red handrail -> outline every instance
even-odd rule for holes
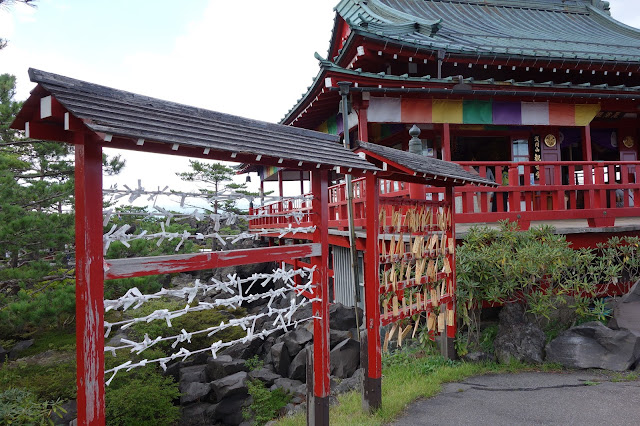
[[[477,171],[482,177],[492,176],[501,185],[497,187],[481,187],[469,185],[455,188],[456,223],[496,222],[503,219],[518,220],[525,230],[533,220],[586,219],[591,227],[614,226],[615,218],[640,216],[640,200],[635,199],[640,191],[640,161],[578,161],[530,162],[458,162],[464,169]],[[380,180],[381,205],[387,197],[402,198],[415,198],[417,194],[425,200],[438,200],[443,197],[444,189],[400,182]],[[347,229],[346,187],[344,183],[329,187],[329,227]],[[256,208],[255,212],[263,212],[267,215],[297,211],[306,213],[303,222],[309,222],[310,204],[296,200],[284,200],[279,202]],[[356,227],[365,226],[365,212],[366,192],[363,178],[353,180],[354,192],[354,220]],[[293,223],[292,219],[270,218],[251,220],[251,228],[280,226],[284,223]]]

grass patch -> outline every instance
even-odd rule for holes
[[[34,355],[45,352],[49,350],[68,351],[75,351],[76,342],[75,329],[54,329],[32,335],[30,338],[34,339],[34,344],[30,347],[19,353],[20,358]]]
[[[76,398],[76,365],[74,361],[47,365],[27,364],[23,362],[14,362],[3,364],[0,368],[0,392],[14,388],[28,389],[32,393],[41,400],[72,399]]]
[[[370,415],[363,412],[361,406],[361,393],[356,391],[351,392],[338,396],[338,405],[330,407],[330,418],[332,424],[383,425],[392,421],[405,410],[408,404],[420,398],[429,398],[439,394],[444,383],[461,381],[468,377],[492,373],[513,373],[525,371],[558,371],[558,366],[554,364],[538,366],[533,366],[517,362],[512,362],[508,364],[487,363],[469,363],[446,360],[438,355],[427,354],[415,351],[401,351],[395,354],[383,358],[382,405],[381,409]],[[305,425],[305,413],[280,419],[277,424],[283,426]]]

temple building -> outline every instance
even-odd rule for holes
[[[505,219],[519,222],[521,228],[549,221],[576,246],[593,246],[613,235],[640,235],[640,217],[638,205],[638,113],[640,109],[640,31],[611,18],[608,1],[586,0],[341,0],[335,8],[335,19],[327,55],[316,54],[320,67],[312,84],[280,123],[343,136],[347,127],[352,149],[357,149],[358,141],[409,151],[409,128],[418,127],[421,146],[412,149],[424,156],[457,162],[466,169],[500,184],[497,188],[462,186],[455,188],[455,208],[458,239],[471,224],[496,222]],[[339,239],[347,228],[344,175],[335,172],[330,190],[330,224],[334,229],[335,254],[348,245]],[[381,196],[417,199],[442,199],[442,191],[425,185],[383,181],[380,186]],[[277,168],[260,170],[264,180],[302,179],[299,172]],[[340,82],[349,82],[347,126],[341,108]],[[359,181],[354,179],[356,228],[359,203],[367,203]]]

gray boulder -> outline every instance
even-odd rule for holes
[[[9,351],[5,350],[1,345],[0,347],[0,364],[4,363],[5,361],[9,355]]]
[[[77,417],[77,400],[69,400],[60,406],[67,412],[60,412],[57,414],[52,412],[49,414],[49,418],[53,423],[55,425],[62,425],[66,426]]]
[[[280,388],[288,392],[294,396],[301,396],[301,397],[306,395],[306,386],[302,381],[286,378],[275,379],[274,383],[270,389],[273,390]]]
[[[335,330],[331,329],[330,332],[330,348],[334,348],[337,344],[345,340],[345,339],[352,338],[354,337],[351,331]]]
[[[299,327],[284,334],[283,339],[288,351],[290,357],[295,357],[301,350],[305,345],[313,339],[313,334],[307,331],[304,327]]]
[[[546,346],[547,361],[559,363],[570,368],[598,368],[617,371],[623,371],[632,367],[640,358],[640,337],[627,330],[612,330],[601,323],[594,321],[577,326],[565,331]]]
[[[224,350],[224,354],[230,356],[235,359],[248,359],[253,357],[259,353],[261,345],[264,342],[260,339],[254,339],[244,343],[240,342],[233,345]]]
[[[348,392],[355,390],[362,390],[362,384],[365,372],[363,368],[358,368],[351,377],[342,380],[338,383],[331,387],[331,394],[336,395]]]
[[[199,401],[207,396],[211,390],[211,384],[209,383],[190,382],[190,383],[181,384],[180,387],[181,394],[180,401],[181,405],[187,404],[195,401]]]
[[[181,426],[205,426],[213,425],[215,422],[214,415],[216,404],[208,403],[195,403],[182,408],[182,415],[178,425]]]
[[[243,422],[243,408],[250,403],[250,397],[247,395],[241,394],[237,394],[221,400],[216,406],[214,416],[214,417],[225,425],[237,426]]]
[[[204,383],[210,381],[206,372],[207,366],[205,365],[197,365],[193,366],[185,367],[179,369],[179,380],[181,383],[190,382],[197,382]]]
[[[613,317],[608,326],[615,329],[626,329],[635,334],[640,336],[640,279],[632,287],[627,294],[616,301],[613,312]]]
[[[13,360],[18,358],[18,357],[20,353],[33,345],[34,341],[33,339],[27,339],[29,340],[24,340],[16,343],[9,352],[9,359]]]
[[[351,377],[358,367],[360,362],[360,343],[352,339],[346,339],[335,346],[330,352],[330,374],[341,378]]]
[[[307,363],[308,351],[305,347],[305,349],[299,351],[292,361],[289,367],[288,373],[288,377],[292,379],[299,380],[306,383],[306,371]]]
[[[487,361],[489,362],[496,361],[496,357],[492,354],[480,351],[468,353],[462,356],[461,359],[466,362],[482,362]]]
[[[337,330],[348,331],[354,328],[357,328],[356,321],[356,310],[352,307],[347,307],[339,303],[330,305],[329,309],[330,325],[330,329]],[[357,310],[358,314],[358,324],[362,324],[362,320],[363,314],[362,309],[358,308]]]
[[[282,376],[287,376],[291,359],[285,344],[284,342],[280,342],[273,345],[271,349],[271,355],[274,368],[274,371],[278,374]]]
[[[625,303],[640,302],[640,280],[638,280],[631,288],[628,293],[623,296],[620,300],[621,302]]]
[[[511,358],[524,362],[531,363],[542,363],[544,355],[545,335],[543,331],[536,325],[526,320],[524,306],[517,303],[511,303],[505,305],[500,312],[498,332],[494,344],[495,355],[500,362],[504,363],[508,363]]]
[[[266,368],[262,368],[262,369],[249,372],[249,376],[251,379],[258,380],[262,381],[266,387],[272,386],[275,380],[281,378],[281,376]]]
[[[215,358],[211,357],[207,359],[206,371],[210,380],[217,380],[241,371],[248,371],[244,359],[234,359],[229,355],[220,355]]]
[[[246,372],[239,372],[211,382],[211,387],[215,394],[217,401],[221,401],[226,398],[236,395],[248,395],[247,381],[248,375]]]

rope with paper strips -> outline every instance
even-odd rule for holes
[[[171,346],[174,350],[180,343],[191,342],[192,336],[205,334],[209,337],[230,327],[241,327],[247,334],[241,338],[225,342],[218,340],[207,347],[191,351],[183,347],[168,356],[152,359],[144,359],[138,362],[129,361],[105,371],[105,375],[111,374],[105,385],[109,385],[119,371],[123,370],[127,371],[153,363],[158,363],[165,371],[169,362],[178,359],[186,360],[191,355],[208,352],[215,358],[220,350],[238,343],[244,343],[258,338],[264,339],[274,332],[296,327],[298,323],[306,321],[315,317],[294,320],[293,316],[300,309],[319,299],[303,297],[299,302],[297,296],[315,294],[314,274],[315,266],[310,268],[287,269],[283,266],[268,273],[257,273],[242,279],[229,273],[227,281],[212,279],[212,284],[203,284],[197,279],[193,286],[176,289],[162,289],[154,294],[144,295],[137,288],[133,288],[120,298],[113,300],[104,300],[105,311],[136,309],[148,301],[168,296],[186,299],[186,308],[177,311],[157,310],[146,316],[111,323],[106,321],[104,325],[106,329],[105,337],[108,337],[114,327],[125,329],[137,323],[159,320],[166,321],[168,327],[172,327],[171,320],[189,313],[223,306],[235,309],[247,303],[261,299],[267,299],[266,312],[235,319],[231,319],[216,326],[190,332],[183,329],[177,334],[165,337],[159,336],[152,338],[145,334],[144,340],[138,342],[121,338],[122,346],[105,346],[104,351],[116,355],[117,350],[128,350],[132,353],[140,354],[147,349],[161,342],[173,341]],[[215,299],[213,303],[200,302],[197,306],[191,306],[198,295],[205,296],[218,293],[227,293],[231,297]],[[245,294],[254,286],[258,285],[264,288],[271,283],[281,281],[283,286],[257,294]],[[256,332],[256,322],[265,318],[274,318],[271,327]],[[275,301],[289,298],[288,306],[277,309]],[[296,283],[296,278],[307,280],[303,283]]]
[[[255,197],[241,192],[228,191],[224,193],[216,194],[176,192],[171,190],[167,187],[153,191],[147,191],[138,179],[138,186],[134,188],[124,185],[124,189],[119,189],[115,186],[103,190],[103,194],[111,195],[111,204],[127,196],[130,203],[141,197],[146,196],[148,202],[153,201],[152,212],[129,212],[116,211],[112,207],[104,211],[103,227],[106,227],[114,217],[129,216],[137,216],[143,219],[161,217],[167,218],[164,222],[158,222],[161,229],[158,233],[145,230],[137,234],[130,233],[131,225],[127,224],[119,226],[115,223],[103,236],[105,254],[112,243],[117,241],[129,248],[132,241],[139,240],[157,240],[158,247],[166,240],[171,241],[175,239],[179,240],[175,248],[177,253],[187,240],[202,241],[215,238],[223,248],[243,240],[255,240],[264,235],[276,235],[280,238],[315,232],[315,226],[300,226],[302,219],[312,213],[299,211],[293,211],[271,214],[259,209],[257,214],[241,214],[223,211],[218,213],[204,212],[200,209],[195,209],[189,213],[183,212],[173,212],[155,204],[160,196],[175,197],[180,198],[180,207],[184,209],[185,201],[190,198],[205,200],[210,203],[218,201],[247,199],[252,202]],[[293,223],[289,223],[277,228],[258,228],[233,234],[220,234],[221,226],[230,226],[236,224],[240,221],[247,221],[264,218],[276,218],[293,219]],[[193,219],[198,222],[205,221],[213,222],[212,231],[208,233],[198,232],[193,233],[185,230],[179,232],[166,231],[172,220],[182,221]],[[287,200],[300,200],[307,201],[312,200],[312,196],[301,196],[299,197],[287,197]],[[278,197],[265,197],[265,198],[282,200]]]

